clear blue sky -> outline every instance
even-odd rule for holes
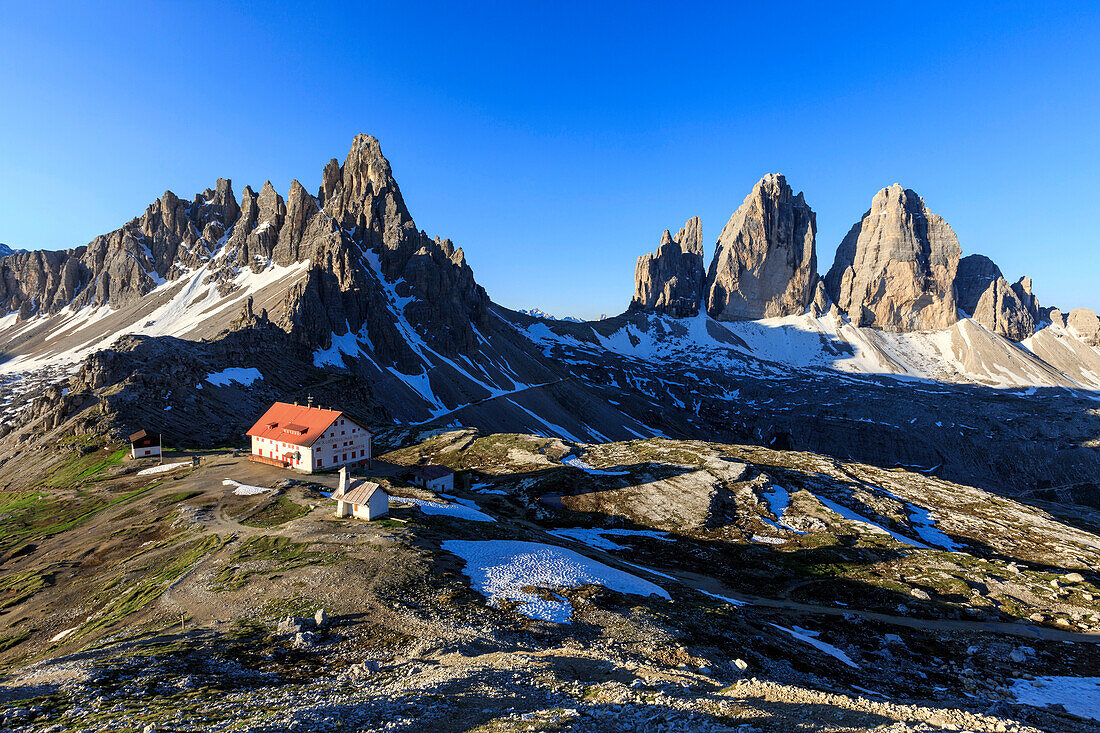
[[[475,3],[347,3],[307,9],[305,4],[217,3],[17,3],[0,1],[0,175],[0,240],[21,248],[75,247],[137,215],[166,188],[187,199],[225,175],[239,189],[271,179],[284,196],[293,177],[315,191],[324,162],[344,156],[355,132],[378,136],[419,227],[462,245],[479,281],[501,304],[590,317],[622,311],[631,296],[634,259],[692,215],[701,215],[709,247],[758,177],[781,171],[818,213],[820,271],[827,270],[840,240],[879,188],[897,181],[917,191],[957,230],[964,252],[991,255],[1011,280],[1028,273],[1043,303],[1100,310],[1100,12],[1094,4],[1000,3],[739,4]]]

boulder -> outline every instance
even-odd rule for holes
[[[802,193],[795,195],[781,174],[769,174],[759,181],[724,227],[717,243],[715,254],[707,273],[706,309],[712,319],[730,321],[747,320],[803,314],[813,300],[818,276],[815,243],[817,218],[805,201]]]
[[[912,191],[895,184],[879,191],[873,198],[871,207],[851,229],[838,248],[835,260],[824,280],[830,297],[855,325],[897,332],[947,329],[958,320],[954,283],[961,252],[956,235],[946,222],[928,209],[923,199]]]
[[[1100,319],[1094,311],[1085,308],[1071,310],[1066,319],[1066,325],[1074,330],[1078,336],[1091,345],[1100,346]]]
[[[317,642],[317,635],[310,631],[303,631],[295,634],[292,644],[294,648],[308,648],[314,646]]]
[[[630,305],[630,310],[662,313],[677,317],[690,317],[698,314],[705,287],[701,222],[699,217],[690,218],[674,237],[666,229],[656,252],[642,255],[637,260],[635,278],[635,293]]]
[[[277,633],[281,635],[286,634],[297,634],[303,631],[305,627],[305,623],[303,619],[298,618],[291,616],[287,616],[279,621],[277,628]]]

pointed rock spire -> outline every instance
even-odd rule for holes
[[[817,219],[800,192],[796,196],[781,174],[769,174],[759,181],[727,223],[718,240],[715,254],[707,274],[706,308],[710,316],[718,320],[748,320],[804,313],[814,298],[817,273],[815,241]]]
[[[635,293],[629,309],[663,313],[677,317],[689,317],[698,314],[704,291],[705,276],[703,268],[703,253],[701,223],[700,217],[691,217],[674,237],[665,229],[657,252],[641,255],[636,262]]]

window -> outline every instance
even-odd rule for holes
[[[345,435],[345,431],[342,430],[341,433],[341,435]]]
[[[347,461],[347,454],[345,453],[342,458],[343,461]]]
[[[319,457],[318,456],[317,462],[317,466],[319,467],[323,466],[323,459]]]

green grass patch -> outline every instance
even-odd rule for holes
[[[128,449],[120,448],[111,453],[107,448],[102,448],[94,452],[85,454],[77,453],[69,457],[43,481],[43,485],[50,488],[66,488],[93,480],[109,468],[119,465],[128,453]]]
[[[325,553],[308,551],[306,544],[293,542],[286,538],[267,535],[261,535],[250,539],[240,546],[232,555],[229,563],[215,575],[213,591],[237,590],[242,587],[252,575],[285,571],[313,564],[326,564],[335,560],[334,556]],[[244,566],[265,563],[265,568]]]
[[[166,506],[183,502],[202,494],[203,491],[193,490],[191,491],[182,491],[173,493],[161,498],[157,499],[157,504],[161,506]]]
[[[144,607],[162,594],[168,585],[179,578],[207,554],[216,551],[226,543],[216,536],[212,535],[187,543],[181,544],[164,564],[155,561],[145,568],[151,572],[127,588],[123,588],[124,583],[123,576],[119,577],[100,593],[101,598],[111,598],[102,610],[91,619],[76,634],[81,636],[110,626]]]
[[[248,518],[240,521],[242,525],[264,528],[277,526],[301,517],[308,513],[309,509],[298,504],[288,499],[284,496],[277,496]]]
[[[52,584],[52,577],[32,570],[26,570],[0,577],[0,609],[5,609],[17,605],[33,595],[40,590]]]
[[[159,481],[148,486],[131,491],[112,499],[104,495],[89,495],[82,491],[78,492],[76,498],[60,500],[53,498],[50,494],[34,492],[29,497],[27,492],[5,493],[0,491],[0,507],[9,507],[0,517],[0,554],[31,539],[41,539],[74,528],[98,512],[127,502],[149,491],[159,485]]]
[[[32,633],[32,629],[28,629],[19,633],[4,635],[0,635],[0,653],[5,652],[26,640]]]

